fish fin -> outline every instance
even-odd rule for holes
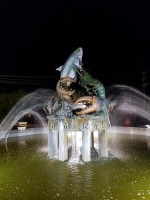
[[[63,66],[63,65],[57,68],[56,69],[57,71],[61,71]]]

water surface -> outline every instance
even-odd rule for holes
[[[49,159],[47,151],[47,135],[39,135],[29,136],[25,138],[14,138],[12,139],[8,138],[7,149],[4,142],[1,141],[0,146],[0,200],[43,200],[61,199],[66,200],[86,199],[95,200],[139,200],[143,199],[150,200],[150,139],[144,136],[122,135],[116,134],[109,142],[110,157],[107,159],[102,159],[86,163],[72,164],[68,164],[68,162],[64,162]]]

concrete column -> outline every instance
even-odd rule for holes
[[[68,149],[67,136],[66,131],[65,133],[63,123],[61,120],[59,123],[59,127],[58,125],[59,129],[59,148],[58,159],[62,161],[64,161],[68,160]]]
[[[58,153],[58,131],[54,130],[49,130],[48,139],[48,154],[50,158],[56,157],[57,159]]]
[[[88,123],[88,129],[86,130],[84,130],[83,134],[82,149],[82,161],[86,162],[91,161],[91,140],[92,126],[90,120]]]
[[[107,132],[104,130],[102,130],[98,132],[98,137],[99,151],[99,157],[108,157],[108,153],[107,140]]]

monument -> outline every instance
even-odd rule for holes
[[[105,97],[105,88],[103,84],[98,80],[91,76],[83,67],[82,61],[83,51],[81,47],[79,47],[69,56],[65,63],[60,67],[56,69],[60,71],[60,78],[57,83],[56,87],[56,91],[58,95],[54,97],[49,101],[47,105],[48,117],[48,124],[49,130],[48,139],[49,151],[48,153],[50,158],[54,158],[62,161],[66,161],[71,159],[75,157],[84,162],[87,162],[97,158],[104,157],[108,157],[107,138],[107,129],[110,125],[109,116],[109,107]],[[76,86],[76,90],[72,88],[72,82]]]

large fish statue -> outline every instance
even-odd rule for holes
[[[76,91],[70,88],[68,87],[70,86],[72,82],[76,82],[77,78],[77,74],[75,68],[82,68],[82,61],[83,51],[81,47],[79,47],[74,51],[73,51],[64,64],[55,70],[61,71],[60,72],[60,79],[57,83],[56,88],[56,90],[59,96],[65,100],[70,100],[71,95]]]
[[[74,71],[74,69],[75,67],[80,68],[82,67],[82,63],[83,51],[81,47],[79,47],[74,51],[73,51],[64,64],[65,65],[63,65],[56,69],[56,70],[60,71],[60,78],[62,78],[69,77],[75,81],[76,81],[77,78],[76,71]]]

